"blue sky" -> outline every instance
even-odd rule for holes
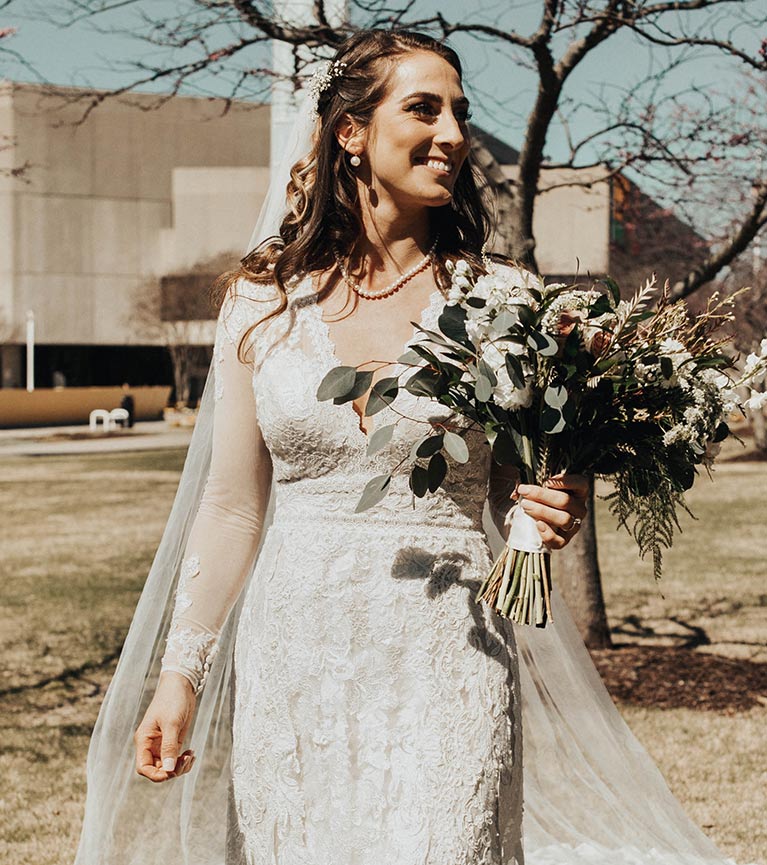
[[[175,10],[191,6],[184,0],[153,0],[123,7],[110,14],[62,28],[40,19],[40,13],[49,14],[53,4],[25,0],[0,13],[0,26],[17,26],[18,34],[6,43],[33,65],[43,78],[53,83],[110,88],[129,82],[132,74],[124,69],[130,61],[154,58],[159,50],[117,29],[139,30],[136,14],[142,6],[155,16],[164,9]],[[523,120],[534,100],[536,77],[512,61],[509,51],[461,34],[450,40],[464,59],[466,88],[473,102],[474,122],[516,147],[520,144]],[[626,32],[611,39],[581,65],[569,83],[567,92],[576,102],[602,90],[615,105],[622,99],[622,88],[635,86],[649,71],[658,67],[665,57],[664,49],[651,49]],[[541,1],[476,0],[472,4],[472,17],[527,33],[535,29]],[[724,87],[735,76],[734,66],[702,57],[674,72],[668,87],[685,87],[692,83],[707,90]],[[466,8],[466,0],[420,0],[415,12],[426,16],[438,8],[448,20],[457,20]],[[558,159],[564,154],[565,138],[562,129],[555,126],[550,133],[547,156]],[[592,130],[597,119],[586,109],[574,119],[573,130],[577,137]],[[204,92],[220,94],[226,91],[225,76],[207,76],[197,84]],[[21,67],[6,64],[0,75],[27,80],[33,76]],[[744,33],[740,36],[746,45],[754,46],[760,35]],[[99,32],[94,24],[99,23],[105,32]]]

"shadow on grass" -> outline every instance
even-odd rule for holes
[[[71,685],[72,680],[85,679],[84,674],[110,667],[118,659],[121,652],[121,647],[96,661],[89,661],[76,667],[68,668],[56,675],[44,678],[37,681],[13,686],[0,690],[0,698],[17,695],[36,690],[42,689],[54,684],[65,685]]]
[[[591,655],[612,697],[619,702],[656,709],[686,708],[703,711],[715,711],[732,714],[767,705],[767,664],[741,659],[734,659],[699,651],[689,647],[636,645],[632,644],[605,650],[592,650]]]

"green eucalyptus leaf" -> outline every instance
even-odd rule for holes
[[[611,277],[607,276],[602,278],[602,283],[608,288],[613,302],[613,306],[617,307],[621,299],[619,286]]]
[[[425,435],[420,438],[414,442],[411,448],[409,456],[409,461],[412,463],[417,459],[418,455],[418,450],[423,443],[431,436]]]
[[[419,325],[418,330],[429,337],[429,341],[448,348],[455,348],[455,342],[447,338],[442,334],[437,331],[427,329]]]
[[[591,306],[588,313],[588,318],[595,318],[613,311],[613,307],[607,294],[602,294]]]
[[[495,387],[498,381],[495,372],[485,360],[479,360],[479,370],[480,374],[487,378],[492,386]]]
[[[564,431],[566,424],[563,414],[559,409],[547,406],[541,411],[540,420],[540,427],[542,431],[548,434],[554,434]]]
[[[518,323],[518,316],[506,310],[504,310],[497,315],[493,321],[493,327],[496,332],[501,331],[508,331]]]
[[[492,444],[492,452],[494,460],[500,464],[507,464],[519,466],[522,464],[520,453],[511,437],[505,430],[501,429],[497,434]]]
[[[398,393],[399,385],[397,376],[394,376],[381,379],[373,385],[365,409],[365,416],[369,417],[374,415],[383,409],[395,399]]]
[[[465,304],[474,308],[483,308],[487,305],[485,299],[478,297],[473,296],[465,299]]]
[[[413,343],[410,347],[415,353],[432,365],[436,365],[439,363],[439,359],[434,352],[423,344],[419,343]]]
[[[660,356],[660,365],[662,374],[664,378],[668,380],[671,379],[674,373],[674,367],[673,362],[670,357],[666,356]]]
[[[489,380],[484,375],[480,374],[476,378],[475,394],[477,399],[481,402],[486,402],[492,397],[492,386]]]
[[[515,387],[522,389],[525,384],[523,367],[520,358],[508,352],[505,356],[505,364],[508,375]]]
[[[554,356],[558,351],[559,347],[556,341],[546,333],[536,330],[532,330],[528,337],[528,345],[544,357]]]
[[[382,500],[386,495],[388,491],[391,479],[391,474],[376,476],[368,482],[355,509],[355,513],[359,513],[370,508]]]
[[[423,458],[432,456],[433,454],[441,449],[443,445],[443,434],[440,434],[429,436],[422,440],[416,450],[416,455]]]
[[[407,381],[404,386],[407,391],[417,396],[423,396],[432,397],[437,395],[440,389],[439,385],[442,378],[439,373],[430,368],[422,368],[413,374]]]
[[[573,329],[567,337],[564,346],[564,355],[568,358],[573,359],[577,357],[581,351],[581,342],[579,330],[576,326]]]
[[[720,422],[715,431],[712,441],[716,443],[723,441],[730,434],[730,430],[728,424],[724,422]]]
[[[333,399],[334,404],[343,404],[356,399],[366,393],[372,383],[373,375],[373,371],[364,371],[362,372],[357,372],[356,380],[352,389],[346,394],[342,396],[338,396]]]
[[[571,364],[565,364],[563,368],[565,373],[565,380],[568,381],[577,375],[579,371],[577,365]]]
[[[446,306],[438,319],[438,324],[439,328],[444,335],[450,339],[460,344],[464,345],[470,342],[466,331],[466,311],[458,305]]]
[[[427,470],[428,480],[428,488],[430,492],[435,492],[439,487],[446,475],[447,471],[447,463],[444,457],[441,453],[437,452],[430,458]]]
[[[407,364],[416,364],[420,362],[421,356],[411,347],[400,356],[397,360],[398,363]]]
[[[323,378],[317,390],[317,399],[321,401],[345,396],[354,387],[357,377],[357,371],[355,367],[347,366],[337,366],[329,371]]]
[[[451,431],[447,431],[444,435],[444,449],[455,461],[462,464],[467,462],[469,458],[469,452],[468,447],[463,437]]]
[[[424,497],[428,489],[428,473],[426,469],[421,466],[416,464],[412,468],[409,480],[409,484],[410,488],[416,497],[420,498]]]
[[[377,452],[387,445],[391,441],[396,424],[389,424],[376,429],[371,436],[367,448],[367,455],[369,456]]]
[[[532,327],[536,320],[535,312],[529,307],[525,305],[516,305],[517,312],[520,322],[526,327]]]

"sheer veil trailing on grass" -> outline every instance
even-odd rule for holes
[[[245,591],[233,610],[220,640],[220,649],[198,701],[194,725],[184,747],[193,747],[197,756],[193,771],[179,779],[155,785],[135,774],[133,736],[156,687],[184,549],[204,489],[210,466],[214,400],[213,375],[209,373],[175,501],[94,730],[87,760],[88,795],[76,865],[226,865],[243,865],[232,802],[230,757],[232,744],[233,640]],[[691,821],[671,794],[654,763],[623,722],[598,675],[564,605],[555,590],[553,601],[553,623],[543,630],[515,625],[519,656],[523,727],[524,783],[523,848],[527,865],[714,865],[728,861]],[[265,203],[250,247],[277,232],[285,205],[284,195],[291,165],[309,150],[314,120],[306,104],[302,109]],[[503,543],[486,511],[484,523],[494,556],[499,553]],[[269,502],[264,529],[271,523],[273,495]]]

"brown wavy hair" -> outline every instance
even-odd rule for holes
[[[338,122],[347,114],[363,127],[370,124],[375,110],[385,97],[391,72],[398,57],[417,51],[431,51],[446,60],[462,78],[462,65],[456,51],[431,37],[415,31],[359,30],[339,48],[333,60],[345,64],[341,75],[335,75],[319,97],[317,108],[319,117],[311,151],[292,167],[286,192],[287,212],[275,237],[268,238],[241,260],[240,267],[217,278],[212,290],[212,301],[218,309],[227,293],[240,279],[277,286],[279,305],[247,330],[239,344],[238,355],[243,359],[242,347],[255,327],[282,312],[288,307],[286,285],[295,277],[336,267],[333,249],[352,250],[363,230],[357,184],[343,148],[338,143],[335,132]],[[444,291],[450,282],[444,262],[464,257],[479,271],[484,271],[481,252],[489,236],[489,217],[478,189],[473,161],[468,157],[458,172],[451,203],[430,210],[432,233],[439,233],[439,247],[432,262],[435,280]]]

